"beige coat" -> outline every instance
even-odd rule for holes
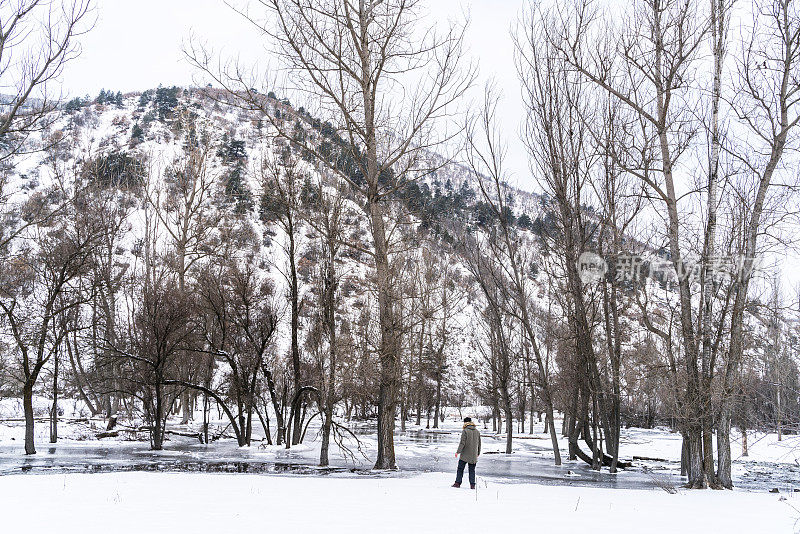
[[[469,464],[475,464],[481,451],[481,445],[480,432],[476,427],[474,422],[469,422],[464,424],[463,430],[457,452],[460,456],[460,459]]]

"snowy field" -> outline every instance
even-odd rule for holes
[[[392,478],[347,478],[171,473],[117,473],[88,475],[0,476],[0,507],[4,531],[76,533],[245,532],[425,532],[448,533],[452,532],[633,533],[792,533],[797,532],[800,500],[792,495],[730,491],[682,491],[674,495],[658,490],[619,490],[578,487],[553,487],[531,484],[511,484],[489,478],[480,478],[477,491],[450,488],[451,476],[439,473]]]

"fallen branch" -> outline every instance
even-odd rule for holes
[[[661,458],[634,455],[631,460],[638,461],[636,460],[643,461],[666,462],[670,461],[669,460]]]

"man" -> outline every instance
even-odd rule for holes
[[[461,438],[455,457],[461,456],[458,463],[456,480],[452,487],[459,488],[462,482],[465,465],[469,465],[469,474],[470,488],[475,490],[476,486],[475,469],[478,457],[480,455],[481,447],[480,433],[475,424],[472,422],[470,417],[465,417]]]

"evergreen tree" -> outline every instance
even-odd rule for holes
[[[144,131],[138,123],[135,123],[133,127],[131,136],[131,140],[137,143],[144,141]]]
[[[159,119],[163,120],[170,115],[178,104],[178,98],[179,88],[175,86],[169,88],[159,87],[155,93],[155,104]]]
[[[234,161],[248,158],[247,157],[247,154],[244,140],[232,140],[229,145],[226,156],[227,161]]]
[[[83,107],[85,103],[79,96],[68,101],[65,106],[65,110],[69,113],[74,113],[72,112],[79,111]]]
[[[228,174],[225,186],[225,192],[230,201],[234,203],[234,212],[241,214],[251,210],[253,205],[252,198],[252,194],[246,180],[246,170],[243,163],[239,163]]]
[[[112,152],[97,157],[94,161],[87,164],[87,170],[91,179],[101,187],[114,187],[132,189],[140,187],[143,183],[146,170],[144,162],[124,152]]]
[[[146,107],[149,104],[153,97],[154,91],[152,90],[148,90],[143,92],[140,96],[139,103],[139,107],[142,108]]]
[[[532,229],[533,225],[533,222],[527,214],[523,213],[517,220],[517,225],[525,229]]]

